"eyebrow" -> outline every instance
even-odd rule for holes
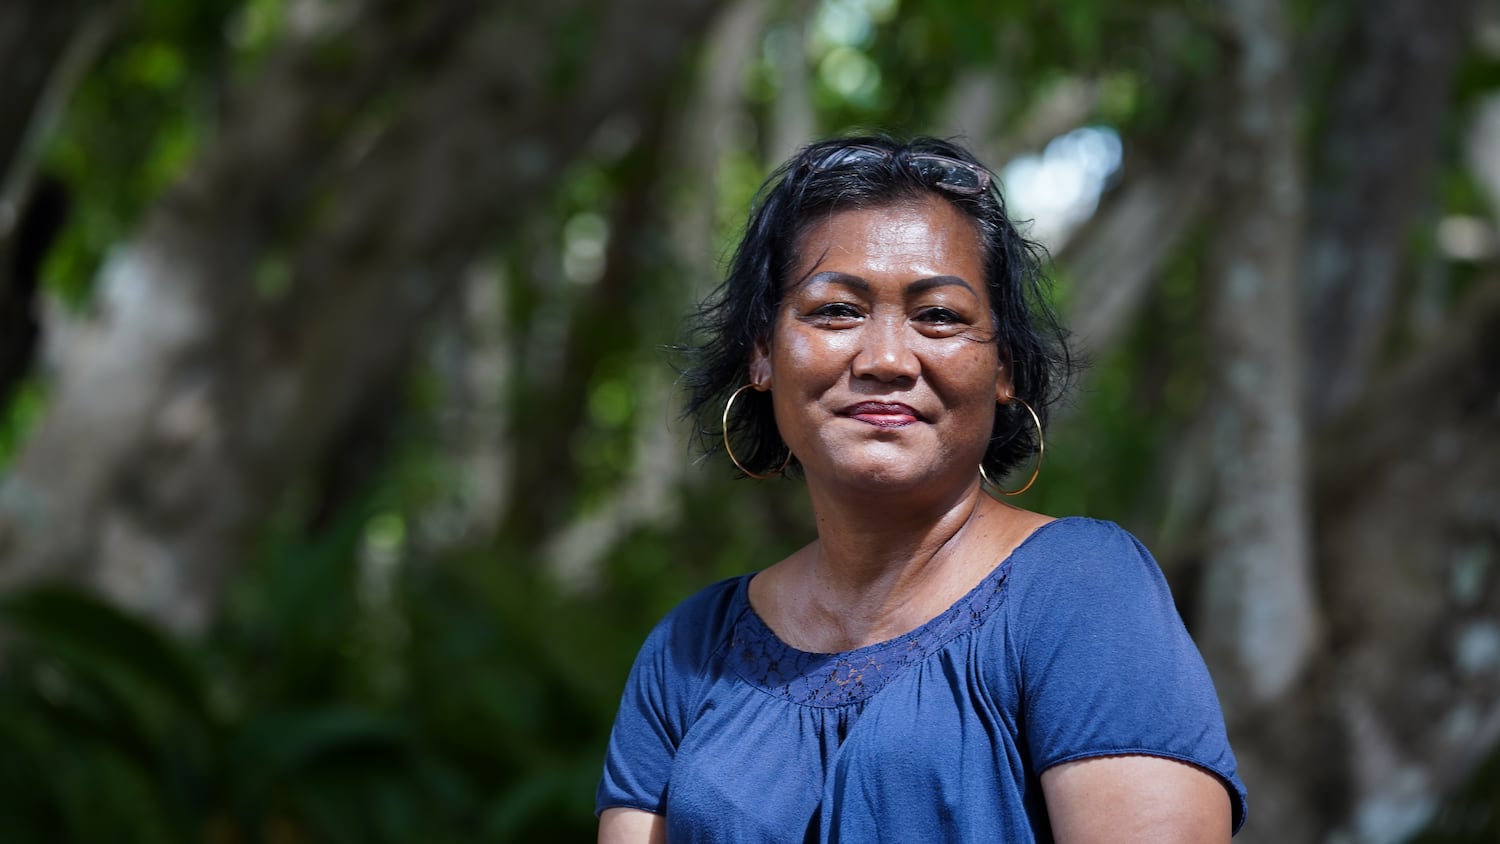
[[[978,294],[970,284],[960,277],[948,275],[941,275],[917,280],[908,285],[907,291],[911,293],[919,293],[945,286],[960,286],[977,296]]]
[[[937,288],[948,286],[960,286],[974,295],[978,295],[972,286],[962,278],[950,275],[939,275],[915,280],[906,286],[905,292],[911,294],[919,294]],[[799,286],[820,282],[840,285],[861,291],[867,291],[871,288],[869,282],[860,276],[834,271],[825,271],[808,276]]]

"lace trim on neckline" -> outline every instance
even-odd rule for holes
[[[961,635],[980,626],[1003,601],[1005,583],[1014,552],[964,596],[928,622],[902,636],[849,651],[827,654],[801,651],[781,641],[748,603],[748,575],[738,585],[735,600],[742,605],[729,642],[729,660],[741,678],[771,695],[799,705],[828,708],[863,703],[908,670]]]

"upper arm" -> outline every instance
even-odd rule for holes
[[[601,814],[601,835],[606,831],[602,813],[624,808],[661,813],[666,811],[666,792],[680,742],[691,725],[700,683],[709,673],[707,665],[726,638],[733,621],[731,615],[739,579],[730,579],[706,588],[674,609],[647,635],[628,676],[606,751],[603,774],[596,794],[595,807]]]
[[[666,844],[665,825],[661,816],[644,810],[618,807],[604,810],[599,816],[598,844]]]
[[[633,807],[640,810],[663,810],[665,793],[681,732],[680,706],[675,694],[683,684],[669,680],[672,675],[669,647],[664,628],[659,627],[647,638],[631,670],[608,742],[601,778],[594,803],[601,812],[617,807]]]
[[[1231,809],[1227,787],[1215,776],[1192,765],[1163,757],[1139,755],[1093,757],[1060,764],[1045,771],[1040,779],[1055,839],[1060,844],[1194,844],[1229,841],[1231,836]]]
[[[1010,599],[1015,607],[1011,631],[1019,668],[1016,682],[1028,751],[1037,770],[1051,773],[1042,782],[1049,807],[1054,801],[1048,780],[1122,768],[1131,776],[1133,766],[1142,766],[1142,782],[1117,784],[1148,788],[1179,788],[1178,780],[1207,783],[1214,799],[1224,799],[1229,785],[1229,811],[1235,825],[1244,823],[1245,801],[1215,690],[1201,657],[1182,623],[1165,580],[1149,554],[1125,532],[1116,529],[1079,531],[1076,544],[1063,546],[1048,564],[1018,573]]]

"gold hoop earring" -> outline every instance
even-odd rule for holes
[[[1023,487],[1013,491],[1002,490],[999,485],[989,477],[982,462],[978,465],[982,482],[989,485],[994,490],[1005,496],[1015,496],[1023,493],[1030,489],[1037,479],[1041,468],[1045,450],[1044,434],[1039,417],[1030,405],[1018,397],[1012,396],[1012,400],[1020,402],[1032,417],[1038,436],[1038,450],[1034,469],[1029,479]]]
[[[731,447],[728,434],[730,410],[735,400],[745,390],[751,388],[755,385],[748,383],[732,393],[725,405],[722,420],[723,442],[727,454],[739,470],[748,477],[759,480],[771,478],[782,474],[789,465],[792,455],[788,448],[786,459],[780,467],[773,472],[761,474],[750,471],[737,459]]]

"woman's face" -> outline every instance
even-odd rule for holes
[[[768,341],[756,347],[751,364],[752,382],[771,391],[778,429],[813,483],[828,483],[889,491],[932,489],[934,479],[971,483],[991,435],[996,401],[1009,400],[1010,384],[996,353],[979,236],[973,223],[941,198],[931,197],[917,202],[835,213],[806,230]]]

